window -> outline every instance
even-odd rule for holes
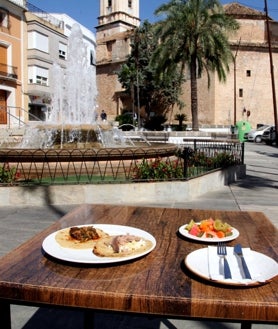
[[[241,97],[242,99],[243,95],[243,89],[241,87],[239,90],[239,97]]]
[[[108,15],[111,14],[112,10],[112,0],[108,0],[107,5],[107,6],[106,10]]]
[[[94,53],[91,49],[90,54],[90,65],[95,65],[94,58]]]
[[[251,77],[251,70],[247,70],[246,72],[246,76],[249,77]]]
[[[131,8],[132,8],[132,0],[128,0],[128,7]]]
[[[65,44],[61,43],[59,43],[59,58],[64,59],[66,59],[67,50],[67,46]]]
[[[9,22],[8,17],[9,17],[8,15],[8,11],[4,10],[6,9],[0,8],[0,27],[3,27],[8,28],[8,20]]]
[[[42,85],[47,86],[47,78],[45,77],[41,77],[43,76],[36,75],[36,84],[38,84]]]
[[[38,31],[32,31],[28,32],[28,49],[36,49],[47,53],[49,52],[49,48],[48,41],[49,43],[48,36],[47,36],[37,32]]]
[[[45,86],[48,86],[48,82],[49,78],[48,79],[49,73],[48,69],[36,66],[29,66],[28,69],[28,80],[30,84],[37,84]]]

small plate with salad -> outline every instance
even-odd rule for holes
[[[230,241],[236,239],[239,235],[239,231],[225,222],[219,219],[208,218],[199,222],[192,220],[187,224],[183,225],[179,228],[179,233],[185,237],[194,240],[205,242],[223,242]]]

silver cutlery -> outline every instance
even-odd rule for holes
[[[252,279],[252,278],[249,271],[246,263],[242,252],[242,248],[240,244],[237,244],[234,248],[234,253],[236,254],[240,257],[241,261],[244,274],[246,279]]]
[[[232,278],[230,268],[228,262],[226,258],[227,253],[226,246],[224,243],[219,242],[217,246],[217,252],[218,256],[219,256],[223,259],[224,263],[224,275],[225,279],[227,279]]]

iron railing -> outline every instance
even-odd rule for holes
[[[49,185],[56,184],[82,184],[115,183],[124,183],[148,181],[175,180],[186,180],[216,169],[219,167],[210,161],[202,161],[206,158],[215,157],[222,155],[222,158],[227,159],[224,155],[228,155],[229,163],[224,163],[224,166],[244,163],[244,144],[237,142],[230,142],[200,141],[196,140],[188,144],[176,146],[172,144],[166,144],[162,147],[127,148],[93,149],[73,149],[69,150],[65,149],[56,150],[52,149],[0,149],[0,183],[30,185],[45,184]],[[145,169],[144,164],[142,168],[143,161],[153,167],[154,176],[145,176],[141,173],[138,177],[138,167]],[[12,174],[14,180],[8,181],[4,181],[5,171]],[[182,175],[176,175],[177,167],[182,171]],[[169,176],[165,175],[166,168],[170,172]]]
[[[26,5],[29,12],[31,12],[38,17],[46,21],[55,26],[63,29],[64,28],[64,24],[63,21],[60,20],[48,13],[35,6],[29,2],[26,2]]]
[[[17,71],[17,67],[8,65],[1,63],[0,64],[0,76],[3,77],[12,79],[16,80],[18,78]]]
[[[27,115],[29,120],[31,119],[35,121],[42,121],[42,120],[33,114],[23,108],[19,107],[7,106],[0,106],[0,112],[5,112],[7,116],[7,124],[8,128],[11,128],[16,126],[19,128],[25,125],[26,124],[24,116],[24,112]]]

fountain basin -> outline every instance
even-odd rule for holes
[[[138,142],[136,147],[105,148],[95,148],[87,149],[89,148],[81,149],[76,148],[70,149],[8,149],[10,148],[0,149],[0,162],[14,163],[39,162],[37,163],[46,162],[75,162],[86,161],[129,160],[147,158],[164,157],[168,157],[175,154],[177,150],[177,146],[174,144],[156,143],[150,146],[143,146],[146,144]]]
[[[8,163],[10,168],[14,168],[18,178],[14,183],[33,185],[31,184],[65,184],[74,183],[79,184],[101,182],[121,181],[124,182],[131,181],[135,162],[139,159],[164,158],[168,159],[176,155],[177,149],[176,144],[166,144],[156,143],[152,146],[130,147],[119,148],[79,149],[0,149],[0,163]]]

